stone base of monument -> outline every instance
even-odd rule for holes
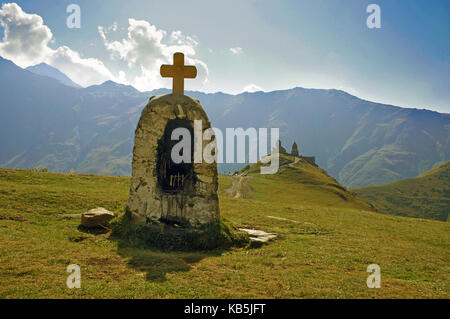
[[[246,247],[250,245],[250,240],[248,234],[240,231],[223,220],[193,228],[188,228],[155,221],[145,224],[139,224],[135,223],[129,213],[125,214],[111,222],[112,236],[126,242],[132,245],[147,248],[156,248],[164,250],[200,250],[223,249],[234,247]]]

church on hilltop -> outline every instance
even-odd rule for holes
[[[294,140],[294,142],[292,146],[291,151],[289,154],[287,151],[282,145],[280,140],[278,140],[275,146],[272,150],[272,154],[273,153],[287,154],[286,155],[294,156],[294,162],[296,157],[304,160],[313,165],[316,165],[314,156],[306,156],[300,155],[297,144]]]

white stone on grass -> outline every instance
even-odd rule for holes
[[[249,234],[250,239],[251,241],[260,242],[264,243],[278,236],[277,234],[273,233],[268,233],[261,230],[249,229],[243,228],[238,229]]]

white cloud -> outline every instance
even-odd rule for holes
[[[86,86],[103,82],[115,78],[100,60],[92,58],[81,58],[79,53],[66,46],[59,47],[55,50],[49,47],[49,43],[53,43],[54,41],[51,30],[44,24],[43,20],[39,15],[25,13],[17,3],[5,3],[0,9],[0,23],[4,29],[4,37],[2,42],[0,42],[0,55],[5,58],[11,60],[18,65],[23,68],[43,62],[47,63],[59,69],[66,74],[74,81],[82,86]]]
[[[111,54],[111,59],[119,59],[125,61],[130,68],[136,65],[141,73],[129,82],[139,90],[149,90],[169,85],[168,81],[164,81],[161,77],[159,72],[161,64],[172,64],[172,57],[174,52],[183,52],[185,55],[185,63],[191,65],[196,65],[198,71],[198,75],[195,81],[189,81],[189,88],[193,88],[198,89],[207,81],[208,71],[207,65],[196,57],[196,53],[195,49],[198,43],[193,37],[183,35],[181,31],[175,31],[168,35],[166,31],[159,29],[155,26],[144,20],[138,20],[129,18],[129,23],[127,36],[119,41],[112,41],[108,39],[108,30],[100,26],[98,28],[99,33],[103,40],[106,48]]]
[[[43,62],[47,63],[57,68],[66,74],[74,81],[83,86],[99,84],[107,80],[111,80],[121,83],[130,84],[141,90],[148,90],[171,85],[170,80],[161,78],[159,71],[161,64],[172,64],[172,57],[174,52],[184,52],[187,65],[196,65],[198,72],[197,80],[189,80],[187,88],[192,89],[200,89],[207,80],[208,68],[206,64],[197,57],[195,49],[198,45],[198,41],[193,37],[184,35],[181,31],[174,31],[169,34],[146,21],[142,20],[129,19],[128,35],[119,41],[109,41],[108,33],[118,31],[118,22],[106,27],[98,27],[99,33],[103,40],[105,47],[111,54],[111,58],[126,61],[129,67],[136,67],[139,72],[138,76],[130,72],[120,71],[118,75],[113,75],[100,59],[82,57],[80,53],[67,46],[60,46],[53,50],[48,44],[55,42],[50,29],[39,15],[24,12],[20,6],[15,3],[7,3],[0,6],[0,23],[4,30],[4,36],[0,44],[0,56],[10,60],[23,68]]]
[[[114,31],[113,32],[117,31],[118,25],[118,24],[115,20],[112,25],[108,27],[109,32],[110,31]]]
[[[88,86],[94,84],[98,84],[110,79],[112,79],[119,82],[111,73],[100,60],[93,58],[81,58],[79,53],[66,46],[61,46],[56,50],[47,58],[46,62],[69,76],[75,82],[83,86]]]
[[[240,47],[234,47],[229,49],[230,51],[231,52],[236,55],[244,54],[243,53],[243,49]]]
[[[47,44],[52,40],[53,35],[50,29],[43,24],[43,20],[39,15],[26,13],[15,3],[7,3],[2,5],[0,12],[0,23],[4,29],[4,37],[2,42],[0,42],[0,55],[7,59],[11,60],[21,67],[25,67],[42,62],[51,51]]]
[[[192,47],[196,47],[198,45],[198,41],[197,41],[193,38],[192,37],[183,35],[181,31],[173,31],[170,36],[169,43],[174,44],[182,45],[186,44],[192,46]]]
[[[254,84],[250,84],[244,87],[242,92],[247,92],[251,93],[255,92],[264,91],[264,89]]]

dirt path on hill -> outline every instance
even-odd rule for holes
[[[287,164],[291,167],[293,166],[300,161],[300,157],[295,157],[295,158],[294,162]]]
[[[248,182],[253,177],[239,175],[237,176],[227,176],[232,182],[231,186],[224,191],[229,196],[235,198],[253,198],[252,193],[254,192],[248,184]],[[293,166],[298,163],[302,159],[296,156],[293,162],[284,164],[285,165],[280,165],[280,168],[287,166]]]
[[[248,182],[251,178],[252,177],[244,176],[232,176],[228,178],[230,178],[232,182],[232,185],[228,188],[225,191],[228,196],[235,198],[252,198],[252,190],[250,186],[249,187]]]

